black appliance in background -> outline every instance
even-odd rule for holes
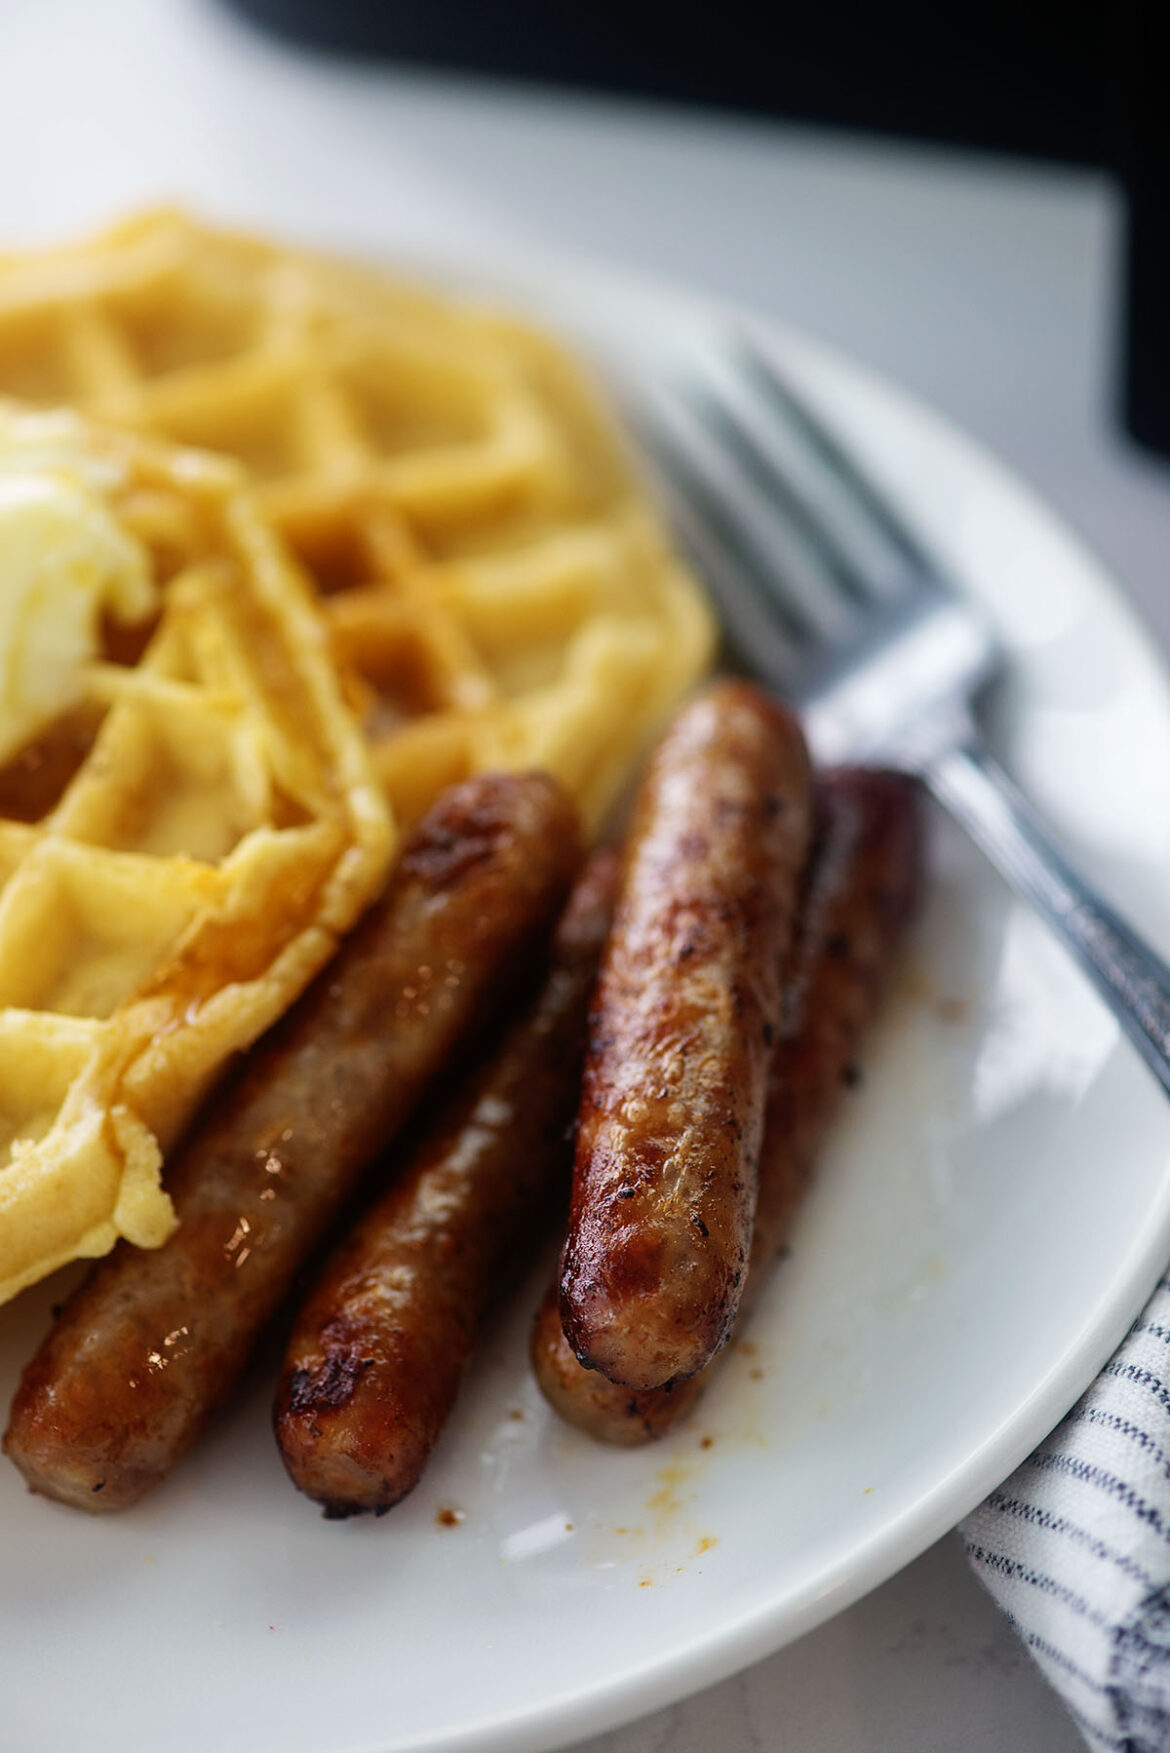
[[[1129,192],[1123,334],[1119,340],[1120,414],[1133,437],[1170,453],[1170,0],[961,0],[952,8],[927,0],[817,0],[765,9],[758,0],[710,0],[702,7],[684,8],[675,0],[230,0],[255,22],[316,47],[428,66],[745,111],[1106,168],[1121,175]]]
[[[1142,443],[1170,455],[1170,8],[1165,0],[1141,0],[1128,15],[1118,92],[1120,131],[1120,163],[1128,191],[1124,342],[1123,408],[1128,430]]]

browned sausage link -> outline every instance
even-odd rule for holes
[[[768,1063],[780,1016],[780,964],[789,944],[809,835],[810,781],[804,740],[792,716],[747,683],[725,683],[709,690],[681,713],[659,746],[637,801],[619,901],[592,1009],[568,1231],[562,1262],[560,1308],[566,1334],[580,1360],[617,1382],[645,1389],[697,1372],[724,1343],[736,1314],[751,1235]]]
[[[3,1445],[35,1491],[99,1511],[133,1502],[165,1476],[194,1441],[246,1362],[260,1332],[366,1164],[385,1144],[468,1029],[482,1020],[509,971],[537,953],[578,861],[578,834],[572,805],[550,779],[536,775],[479,777],[444,794],[414,831],[388,889],[291,1013],[252,1051],[237,1081],[214,1100],[179,1153],[167,1178],[181,1227],[153,1253],[119,1246],[72,1297],[22,1378]]]
[[[901,776],[876,771],[842,770],[827,776],[818,790],[821,826],[800,926],[788,1018],[773,1064],[761,1162],[756,1224],[740,1317],[745,1320],[791,1227],[839,1093],[852,1070],[859,1041],[888,984],[902,933],[913,911],[921,884],[921,815],[915,786]],[[554,1283],[537,1314],[532,1337],[533,1367],[546,1398],[567,1421],[608,1443],[632,1447],[667,1433],[691,1410],[718,1366],[716,1362],[685,1382],[645,1392],[622,1389],[579,1364],[562,1332]]]
[[[332,1255],[298,1319],[288,1347],[276,1404],[276,1436],[293,1483],[336,1516],[388,1509],[415,1486],[450,1412],[480,1320],[502,1284],[514,1281],[545,1233],[555,1199],[564,1195],[571,1160],[570,1125],[578,1097],[589,996],[609,923],[616,878],[615,857],[596,854],[574,891],[556,934],[549,972],[530,1008],[514,1024],[500,1048],[470,1080],[452,1113],[429,1130],[401,1177]]]

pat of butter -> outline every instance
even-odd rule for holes
[[[98,654],[102,614],[127,623],[143,620],[156,607],[157,593],[145,547],[116,521],[107,498],[112,477],[81,448],[78,426],[68,414],[29,414],[0,409],[0,763],[84,696],[86,667]]]

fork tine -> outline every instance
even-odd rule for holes
[[[741,325],[732,336],[731,347],[743,375],[756,387],[768,406],[774,430],[777,420],[796,432],[791,454],[798,466],[802,459],[818,458],[825,480],[835,484],[837,504],[865,522],[899,558],[902,571],[920,580],[924,575],[939,584],[936,568],[908,527],[854,457],[782,372],[772,355]]]
[[[743,465],[732,442],[688,396],[658,383],[645,386],[642,425],[665,467],[728,552],[767,614],[782,618],[787,636],[796,643],[819,645],[835,643],[847,636],[855,612],[834,571],[834,562],[787,495],[764,492]]]
[[[795,535],[818,557],[827,587],[863,606],[868,598],[864,583],[858,576],[847,546],[840,543],[835,525],[817,515],[817,509],[795,471],[787,471],[775,441],[778,435],[775,421],[762,420],[749,383],[741,374],[727,369],[729,361],[714,352],[696,363],[686,383],[687,400],[707,432],[716,436],[741,474],[763,500],[770,523],[780,523],[780,531],[771,530],[773,542],[778,532],[789,544]],[[763,556],[775,565],[775,554]]]
[[[721,350],[712,349],[692,370],[709,420],[715,423],[769,500],[789,505],[814,546],[825,554],[840,588],[865,608],[875,598],[890,601],[902,594],[918,573],[901,543],[892,539],[884,520],[874,516],[869,501],[796,423],[790,405],[776,396],[774,375],[742,348],[735,334]]]
[[[691,482],[659,429],[645,422],[643,408],[630,413],[643,441],[643,459],[665,505],[673,529],[715,597],[731,649],[741,654],[751,652],[754,667],[777,691],[790,692],[807,668],[807,630],[793,619],[775,590],[764,588],[757,570],[745,566],[734,542],[729,542],[706,507],[699,511]]]

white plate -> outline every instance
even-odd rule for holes
[[[980,1499],[1058,1419],[1115,1345],[1170,1251],[1170,1114],[1154,1085],[1060,952],[959,838],[938,823],[930,900],[905,984],[866,1056],[867,1078],[837,1132],[786,1264],[741,1349],[689,1428],[650,1452],[607,1453],[552,1422],[527,1375],[524,1340],[536,1283],[489,1341],[435,1462],[414,1497],[383,1520],[327,1524],[287,1486],[267,1428],[271,1366],[173,1481],[132,1513],[93,1521],[27,1495],[13,1469],[0,1467],[4,1668],[0,1744],[34,1753],[278,1753],[536,1751],[594,1733],[712,1682],[816,1625],[905,1564]],[[990,606],[1016,659],[996,724],[1003,755],[1089,868],[1170,949],[1170,702],[1159,667],[1110,582],[1038,504],[960,437],[868,376],[792,338],[780,337],[793,369],[864,449],[962,580]],[[620,353],[707,318],[674,295],[573,272],[508,274],[509,283]],[[4,1391],[35,1344],[53,1291],[44,1286],[4,1313]]]

